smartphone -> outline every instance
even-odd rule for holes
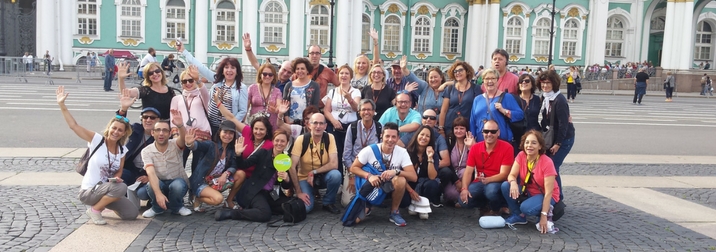
[[[109,178],[108,181],[113,183],[117,183],[117,178],[112,177],[114,178]]]
[[[176,43],[174,43],[178,46],[182,44],[182,42],[181,38],[176,38]]]

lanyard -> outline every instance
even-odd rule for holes
[[[262,84],[258,86],[260,93],[261,99],[262,97],[264,110],[265,112],[268,108],[267,107],[268,104],[267,99],[268,101],[270,94],[271,96],[271,86],[269,86],[269,90],[267,94],[265,95],[264,96],[263,88]]]
[[[466,147],[463,142],[463,147],[460,151],[459,144],[459,143],[455,145],[458,148],[459,152],[459,157],[458,162],[456,167],[460,167],[462,163],[466,153]],[[484,164],[484,161],[483,162]]]
[[[529,183],[532,173],[535,163],[537,162],[539,158],[538,158],[533,161],[527,161],[528,172],[525,177],[525,181],[522,187],[521,192],[524,192],[526,188],[526,185]]]
[[[361,145],[362,145],[361,149],[365,148],[370,137],[370,134],[376,122],[373,122],[373,126],[370,129],[366,128],[365,127],[361,121],[360,125],[362,128],[362,132],[364,137],[361,137],[362,142]]]

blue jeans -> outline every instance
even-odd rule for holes
[[[324,180],[327,190],[325,195],[322,200],[322,204],[325,205],[334,204],[336,200],[336,196],[341,183],[341,176],[339,170],[331,170],[324,176]],[[298,182],[302,192],[308,194],[310,198],[310,204],[306,206],[306,212],[310,212],[313,208],[315,204],[314,203],[315,198],[313,188],[306,180],[302,180]],[[315,189],[320,189],[319,187]]]
[[[415,190],[419,195],[427,198],[431,203],[436,204],[440,204],[440,192],[441,194],[440,186],[437,180],[432,180],[428,178],[418,178],[418,182],[417,182]],[[407,190],[406,193],[407,195]]]
[[[459,202],[462,207],[475,207],[484,205],[488,203],[490,210],[497,211],[503,206],[504,202],[501,191],[500,187],[501,183],[497,182],[493,183],[489,183],[486,185],[481,182],[472,182],[468,187],[468,191],[472,198],[468,197],[467,205],[461,201]]]
[[[111,89],[112,81],[112,71],[106,69],[105,73],[104,84],[104,90],[109,90]]]
[[[575,137],[574,137],[563,140],[557,153],[550,157],[552,160],[558,175],[556,177],[556,181],[559,186],[560,192],[560,201],[564,199],[564,195],[562,191],[562,186],[560,172],[560,168],[564,160],[571,150],[574,143]]]
[[[502,194],[509,208],[511,213],[518,215],[523,214],[526,216],[539,216],[541,212],[544,195],[542,194],[534,195],[530,195],[529,198],[518,205],[516,200],[511,198],[509,194],[510,188],[510,183],[506,181],[501,184]],[[555,200],[551,199],[551,205],[555,205]]]
[[[188,186],[186,182],[183,178],[177,178],[172,180],[159,180],[159,186],[161,191],[166,197],[168,201],[167,205],[167,209],[173,213],[177,213],[183,206],[183,198],[186,194],[188,190]],[[152,188],[150,183],[146,185],[149,196],[153,202],[157,202],[155,194]],[[157,204],[153,204],[152,209],[157,213],[161,213],[165,211]],[[138,194],[139,197],[139,191]]]

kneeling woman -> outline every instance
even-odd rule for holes
[[[282,178],[281,187],[284,189],[289,189],[291,185],[289,177],[287,172],[277,172],[273,164],[273,160],[277,155],[281,154],[286,147],[289,139],[288,133],[282,130],[277,130],[273,136],[273,150],[258,149],[255,153],[244,160],[241,154],[246,148],[243,136],[237,140],[235,145],[236,157],[234,164],[241,168],[252,166],[256,166],[252,176],[246,179],[245,183],[238,191],[240,209],[221,209],[216,212],[214,220],[219,221],[228,219],[241,220],[246,220],[260,222],[265,222],[270,220],[272,214],[284,214],[280,204],[290,199],[281,192],[275,184],[277,178]],[[276,192],[273,197],[271,191],[278,191]]]
[[[87,142],[92,154],[87,164],[87,170],[83,177],[78,197],[83,204],[91,206],[85,213],[92,219],[94,224],[101,225],[107,224],[100,213],[106,208],[113,210],[121,219],[126,220],[136,219],[139,207],[126,198],[127,185],[123,183],[121,178],[127,150],[124,145],[133,131],[127,118],[118,115],[112,118],[102,134],[91,131],[79,125],[70,113],[64,103],[68,95],[64,90],[64,86],[59,86],[56,92],[58,105],[68,125],[78,137]]]
[[[435,206],[440,205],[440,189],[439,184],[436,179],[438,172],[435,166],[438,156],[435,156],[434,148],[435,144],[436,132],[428,126],[421,126],[417,132],[410,141],[406,147],[412,162],[415,168],[418,179],[417,182],[409,182],[406,191],[412,200],[419,201],[419,196],[424,196]],[[410,214],[413,215],[412,211]]]
[[[202,158],[190,178],[190,187],[196,198],[194,202],[194,212],[201,212],[205,211],[201,207],[202,202],[211,205],[218,205],[225,201],[222,194],[223,190],[230,189],[233,193],[238,188],[239,184],[234,182],[240,180],[242,175],[233,168],[234,154],[234,145],[236,137],[236,127],[232,121],[223,121],[219,127],[219,133],[214,135],[214,141],[197,141],[197,128],[193,128],[186,134],[185,139],[186,146],[193,151],[194,155]],[[226,203],[223,204],[228,207]]]
[[[559,201],[560,190],[555,180],[557,173],[553,163],[551,159],[545,155],[546,148],[544,139],[541,133],[535,130],[530,130],[521,138],[521,147],[522,151],[518,155],[513,165],[507,181],[502,184],[501,189],[512,215],[506,219],[506,224],[527,224],[526,216],[531,215],[533,216],[540,215],[539,228],[544,234],[548,230],[547,225],[547,217],[551,207]],[[526,194],[526,199],[519,204],[517,201],[521,194]]]

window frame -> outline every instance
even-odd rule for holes
[[[608,18],[606,24],[607,27],[605,37],[606,37],[605,44],[605,57],[614,58],[624,58],[624,47],[626,40],[625,34],[627,30],[625,26],[626,26],[626,21],[621,17],[617,15],[613,15]],[[618,31],[621,35],[621,39],[614,39],[614,33]],[[611,27],[615,25],[617,20],[621,25],[621,27]],[[614,54],[613,52],[618,50],[619,54]]]
[[[286,47],[288,15],[287,7],[284,1],[271,0],[267,0],[262,2],[259,8],[259,36],[260,40],[259,45],[266,49],[270,47],[275,48],[276,51]],[[271,41],[268,41],[267,33],[267,29],[271,29],[275,35],[277,29],[280,30],[281,35],[277,37],[273,36]],[[266,16],[268,15],[273,15],[273,21],[277,19],[276,17],[280,16],[280,22],[268,22]],[[267,11],[270,6],[278,6],[280,10],[273,12]]]
[[[440,56],[445,58],[449,60],[453,60],[458,57],[461,57],[464,49],[463,38],[465,34],[465,19],[466,10],[460,5],[456,3],[452,3],[447,5],[441,9],[442,16],[440,30],[440,36],[444,39],[441,39]],[[450,52],[445,50],[446,46],[445,38],[450,34],[446,34],[446,30],[445,26],[446,22],[453,19],[457,22],[457,27],[449,28],[457,31],[456,37],[457,41],[456,47],[458,52]]]
[[[189,25],[190,24],[189,19],[191,12],[190,4],[190,0],[179,0],[183,2],[183,5],[169,5],[169,2],[176,0],[161,0],[160,4],[161,4],[160,8],[162,15],[162,42],[166,43],[170,43],[178,38],[181,38],[184,44],[188,44],[187,40],[190,36]],[[183,11],[184,16],[180,18],[172,17],[173,18],[168,17],[170,10],[179,10]],[[175,25],[173,37],[169,36],[170,23]],[[178,33],[179,27],[182,24],[184,28],[183,35]]]
[[[308,38],[307,44],[310,45],[316,44],[323,48],[329,48],[330,44],[330,24],[333,18],[330,14],[330,6],[319,4],[317,4],[312,6],[309,10],[309,14],[307,22],[308,29],[307,40]],[[320,12],[325,9],[325,14]],[[321,43],[322,38],[326,43]],[[318,13],[314,13],[314,10],[318,10]],[[314,19],[317,19],[316,23],[314,25]],[[325,24],[321,24],[323,23],[325,17]]]
[[[709,61],[713,60],[714,26],[713,24],[705,20],[701,20],[697,22],[694,40],[694,52],[693,56],[694,60],[701,61]],[[703,31],[707,24],[711,31]],[[708,42],[703,42],[706,36],[708,36]],[[708,49],[706,53],[704,53],[704,49]],[[706,58],[703,57],[705,54]]]

